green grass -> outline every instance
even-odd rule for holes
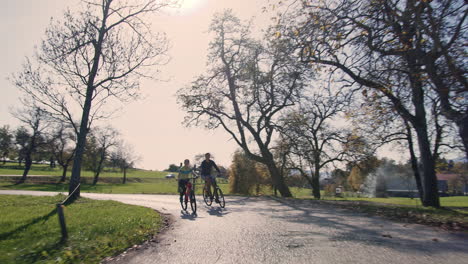
[[[142,182],[135,182],[123,184],[99,183],[94,186],[90,184],[82,184],[80,188],[81,192],[108,193],[133,194],[177,194],[177,182],[173,179],[158,179],[153,181],[149,178]],[[10,182],[0,182],[0,189],[1,189],[43,191],[68,192],[68,184],[36,184],[27,182],[22,184],[16,185]],[[218,184],[225,194],[229,194],[229,188],[227,183]],[[200,182],[197,182],[196,189],[196,194],[201,194],[202,190],[202,186]]]
[[[61,233],[55,208],[55,204],[65,198],[63,196],[47,197],[19,196],[15,195],[0,195],[0,263],[6,264],[13,263],[97,263],[105,257],[115,255],[134,245],[145,241],[158,231],[161,225],[161,218],[154,210],[138,206],[127,205],[113,201],[99,201],[82,198],[67,206],[64,210],[69,237],[66,243],[60,243]]]
[[[31,175],[39,175],[62,176],[62,169],[58,166],[55,168],[51,168],[47,165],[37,164],[33,164],[28,174]],[[136,169],[129,169],[127,172],[127,177],[132,177],[145,178],[149,177],[156,178],[164,178],[170,172],[160,171],[156,171]],[[16,163],[8,163],[4,165],[0,164],[0,175],[22,175],[25,166],[20,166]],[[123,173],[117,170],[105,169],[100,175],[100,177],[116,177],[123,178]],[[86,177],[91,177],[95,175],[92,171],[82,170],[81,176]],[[66,174],[70,175],[70,171]]]

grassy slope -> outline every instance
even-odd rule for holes
[[[161,218],[155,211],[148,208],[128,205],[112,201],[96,201],[82,198],[64,209],[69,236],[68,241],[64,244],[60,244],[60,229],[55,211],[55,204],[63,199],[63,196],[47,197],[42,197],[7,195],[0,195],[0,263],[47,263],[51,262],[58,263],[97,263],[105,257],[114,255],[135,244],[140,243],[150,237],[158,231],[161,225]]]

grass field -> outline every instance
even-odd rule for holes
[[[62,169],[58,166],[55,168],[51,168],[47,165],[37,164],[33,164],[28,174],[31,175],[39,175],[62,176]],[[154,178],[163,178],[170,172],[160,171],[156,171],[136,169],[129,169],[127,172],[127,177],[132,177],[145,178],[149,177]],[[4,165],[0,163],[0,175],[22,175],[24,168],[23,166],[20,166],[16,163],[7,163]],[[115,177],[122,178],[124,174],[118,170],[105,169],[100,175],[100,177]],[[82,170],[81,175],[85,177],[90,177],[94,176],[93,171]],[[69,176],[70,174],[70,170],[67,174]]]
[[[115,255],[134,245],[145,241],[157,232],[161,226],[161,218],[154,210],[144,207],[128,205],[113,201],[98,201],[82,198],[67,206],[64,210],[69,237],[66,243],[60,243],[61,233],[55,208],[55,204],[65,198],[63,196],[43,197],[8,195],[0,195],[0,263],[6,264],[13,263],[97,263],[105,257]]]
[[[134,194],[177,194],[177,181],[173,179],[155,179],[147,178],[142,180],[142,182],[131,182],[124,184],[119,183],[115,184],[111,183],[98,183],[97,185],[87,184],[82,184],[80,188],[82,192],[109,193]],[[32,190],[37,191],[45,191],[68,192],[68,184],[40,184],[26,182],[22,184],[16,185],[11,182],[0,182],[0,189]],[[219,185],[225,194],[229,194],[229,188],[227,183],[220,183]],[[200,180],[197,180],[196,189],[197,194],[201,194],[202,190],[202,185]]]

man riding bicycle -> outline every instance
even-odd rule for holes
[[[213,192],[211,192],[211,187],[212,183],[215,184],[215,178],[211,173],[212,169],[214,168],[219,173],[221,172],[214,161],[210,159],[211,157],[210,153],[206,153],[205,155],[205,159],[201,164],[201,176],[204,181],[205,179],[205,186],[211,195],[210,199],[213,200]]]

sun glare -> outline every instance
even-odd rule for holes
[[[202,6],[202,4],[207,0],[181,0],[181,11],[184,12],[193,12],[195,11]]]

